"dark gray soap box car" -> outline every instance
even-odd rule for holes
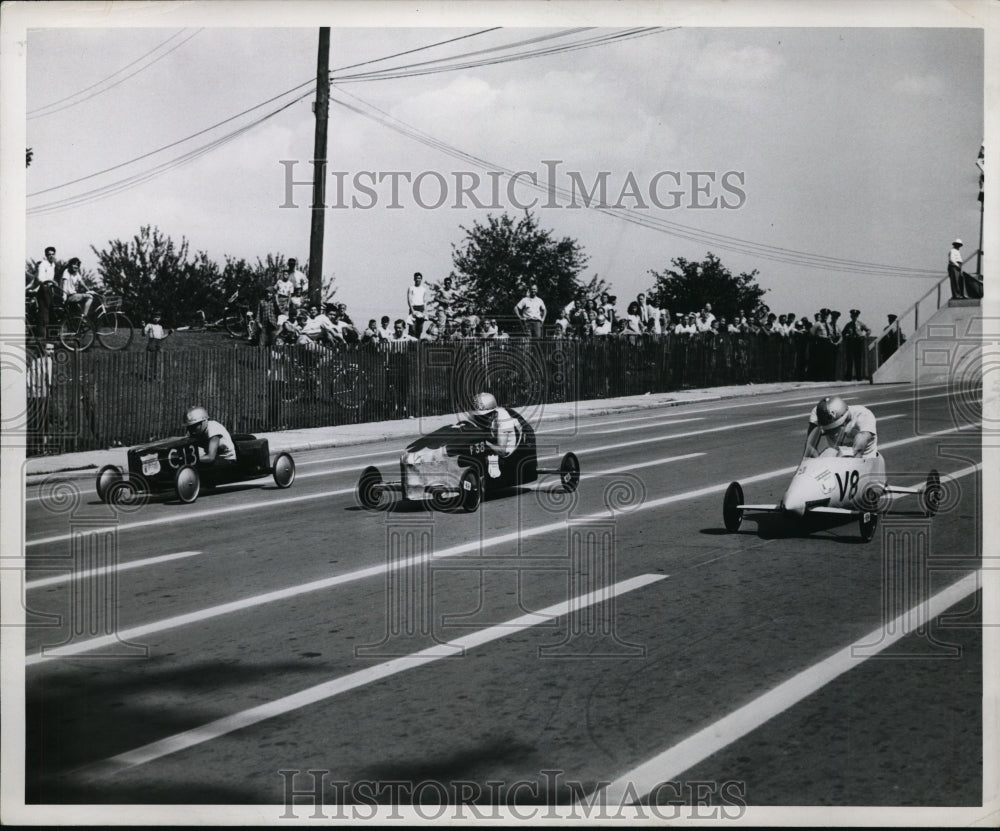
[[[558,468],[546,469],[538,467],[535,433],[530,424],[514,409],[506,409],[517,422],[518,441],[512,453],[504,458],[491,452],[485,443],[490,437],[482,428],[469,421],[443,427],[412,441],[400,456],[400,479],[387,481],[376,466],[366,467],[359,478],[356,493],[358,503],[368,510],[385,510],[392,502],[392,493],[400,494],[405,502],[428,502],[430,507],[445,511],[474,512],[485,497],[497,492],[532,483],[542,475],[558,475],[565,491],[575,491],[580,480],[580,465],[574,453],[565,453]]]
[[[279,488],[288,488],[295,479],[295,465],[292,456],[286,452],[279,453],[272,459],[267,439],[247,434],[233,434],[237,463],[223,468],[198,467],[198,449],[188,436],[173,437],[128,450],[128,471],[112,464],[102,467],[97,476],[96,487],[99,499],[109,503],[134,500],[141,495],[146,496],[173,494],[183,503],[194,503],[203,487],[210,490],[216,486],[271,476]]]

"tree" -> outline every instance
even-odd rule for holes
[[[536,218],[527,211],[522,219],[516,220],[507,214],[498,217],[489,215],[485,224],[475,222],[471,229],[460,226],[466,236],[460,245],[452,245],[453,269],[451,273],[457,298],[456,308],[459,313],[498,316],[511,315],[531,282],[538,286],[538,293],[547,306],[549,319],[554,319],[555,313],[571,300],[582,285],[579,277],[589,259],[577,241],[567,237],[557,240],[550,231],[541,229]]]
[[[707,303],[711,303],[714,314],[732,319],[740,310],[752,315],[757,310],[766,291],[757,284],[758,270],[733,276],[716,256],[709,251],[702,262],[693,262],[680,257],[671,260],[674,269],[665,269],[661,272],[650,270],[656,282],[647,292],[647,297],[653,305],[675,312],[697,312]]]
[[[222,268],[202,250],[191,258],[186,237],[178,244],[158,229],[147,225],[129,241],[111,240],[103,251],[91,246],[98,259],[98,270],[106,292],[123,297],[123,309],[137,322],[148,321],[155,311],[161,312],[166,326],[185,325],[200,317],[199,311],[209,320],[219,320],[231,297],[236,296],[240,305],[255,309],[268,286],[273,286],[287,266],[284,255],[270,253],[252,265],[242,258],[226,256]],[[336,292],[331,278],[324,278],[324,299],[329,302]]]
[[[222,293],[218,266],[201,251],[193,261],[188,260],[188,241],[183,237],[179,245],[158,229],[147,225],[127,243],[117,239],[110,241],[104,250],[91,246],[98,259],[98,271],[107,292],[123,297],[123,310],[136,321],[147,321],[156,310],[162,312],[165,324],[173,326],[188,322],[196,310],[203,309],[208,316],[221,314]]]

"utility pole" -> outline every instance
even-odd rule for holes
[[[319,306],[322,301],[322,279],[325,215],[325,187],[327,167],[327,132],[329,105],[329,69],[330,27],[320,27],[317,63],[317,89],[314,110],[316,121],[313,161],[314,173],[309,262],[309,294],[311,304]]]

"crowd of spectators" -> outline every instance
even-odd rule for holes
[[[462,314],[451,276],[434,291],[424,283],[422,273],[416,272],[406,292],[407,316],[373,318],[363,327],[354,325],[343,304],[310,305],[295,298],[306,298],[306,283],[296,277],[295,260],[291,260],[288,272],[267,295],[257,314],[261,344],[294,344],[316,347],[353,343],[395,344],[527,337],[537,339],[643,338],[668,335],[685,343],[719,343],[731,336],[754,336],[793,343],[803,378],[826,381],[835,378],[840,364],[844,380],[861,380],[869,377],[867,352],[872,331],[861,319],[859,309],[851,309],[849,321],[841,323],[842,312],[822,307],[811,316],[790,312],[776,314],[764,303],[752,310],[740,310],[731,316],[716,315],[710,302],[695,311],[677,311],[657,307],[641,292],[620,311],[617,297],[606,290],[591,296],[583,289],[555,315],[554,323],[545,325],[550,313],[534,282],[526,285],[524,297],[505,315]],[[889,343],[893,319],[882,335],[884,349],[898,348],[900,337]]]

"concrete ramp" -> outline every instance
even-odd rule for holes
[[[874,374],[874,383],[915,383],[919,385],[950,383],[977,393],[982,379],[982,345],[984,316],[979,300],[953,300],[941,308],[890,357]]]

